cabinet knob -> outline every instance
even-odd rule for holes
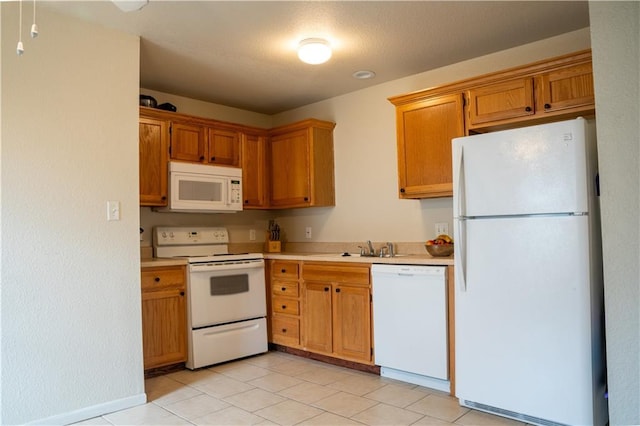
[[[244,202],[246,204],[250,203],[249,202],[249,200],[245,199]]]
[[[185,294],[184,290],[183,292],[182,290],[180,293],[180,296],[184,296]]]
[[[326,286],[324,289],[325,292],[328,292],[329,290],[328,286],[327,288]]]
[[[281,287],[281,291],[284,291],[282,292],[286,291],[286,287]]]
[[[166,194],[165,196],[164,194],[161,198],[161,200],[165,201],[167,198]]]
[[[400,188],[400,192],[403,193],[405,193],[405,188]]]
[[[210,161],[213,162],[217,159],[216,158],[214,155],[213,157],[211,157]]]
[[[284,269],[281,269],[281,273],[286,273],[286,269],[282,268]]]
[[[309,199],[308,197],[304,197],[304,201],[306,202],[310,200]]]
[[[160,277],[155,277],[154,280],[155,282],[159,282],[160,281]]]
[[[340,288],[336,288],[336,293],[340,293],[341,291],[341,289]]]
[[[282,305],[282,308],[283,310],[286,309],[286,305]]]
[[[525,111],[527,112],[531,112],[532,110],[533,109],[529,106],[527,106],[526,108],[525,106]]]
[[[551,105],[547,103],[544,104],[544,109],[550,109],[551,107]]]
[[[200,156],[199,160],[200,158],[200,161],[202,161],[204,160],[204,156]]]
[[[282,330],[282,333],[286,333],[287,331],[286,327],[285,329],[284,327]]]

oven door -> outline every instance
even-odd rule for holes
[[[266,317],[266,301],[264,259],[258,259],[249,261],[196,264],[189,265],[189,313],[190,325],[192,329],[262,317]]]

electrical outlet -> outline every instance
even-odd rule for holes
[[[312,228],[309,226],[308,225],[305,229],[305,238],[307,239],[311,239],[312,237]]]
[[[448,235],[449,234],[448,223],[444,222],[445,223],[437,223],[435,224],[435,228],[436,236],[439,235],[444,234]]]
[[[256,230],[254,229],[250,229],[249,234],[249,240],[251,241],[255,241],[256,239]]]

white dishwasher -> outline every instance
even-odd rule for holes
[[[372,268],[374,348],[375,363],[381,366],[381,376],[388,377],[444,391],[449,391],[448,371],[447,300],[446,266],[437,266],[374,264]]]

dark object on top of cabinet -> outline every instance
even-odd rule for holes
[[[145,95],[140,95],[139,98],[139,105],[147,107],[156,108],[157,104],[157,103],[156,99],[151,96]]]
[[[164,103],[157,106],[158,109],[175,112],[177,111],[177,107],[170,103]]]

